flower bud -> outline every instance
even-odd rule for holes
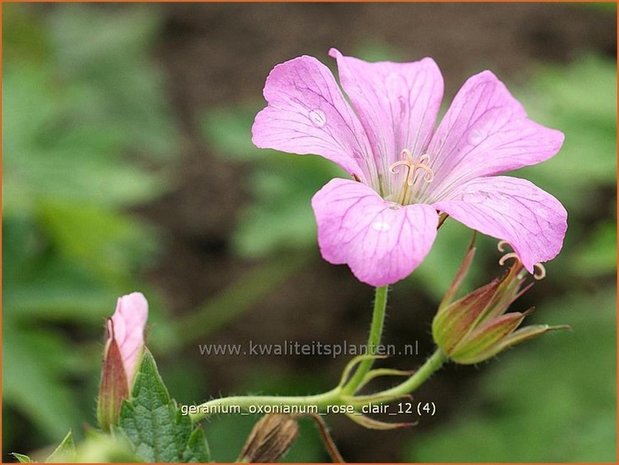
[[[275,462],[283,456],[290,448],[298,436],[298,425],[295,418],[289,415],[277,414],[267,414],[253,428],[245,444],[237,462],[262,463]]]
[[[514,301],[532,286],[525,282],[527,274],[520,261],[516,259],[506,274],[475,290],[460,299],[452,301],[471,264],[475,249],[471,246],[451,286],[441,304],[432,324],[432,332],[435,343],[452,360],[461,364],[474,364],[488,359],[514,345],[552,330],[570,328],[566,326],[535,325],[517,329],[527,315],[533,310],[532,308],[522,313],[514,312],[506,313],[509,307]]]
[[[102,371],[97,408],[97,416],[100,427],[105,430],[109,430],[110,426],[118,423],[122,401],[130,396],[133,383],[144,349],[144,331],[148,314],[148,303],[142,294],[137,292],[119,298],[113,316],[107,320],[106,325],[107,338],[104,353]]]

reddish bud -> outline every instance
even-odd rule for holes
[[[142,293],[133,293],[118,299],[117,307],[113,316],[106,322],[107,335],[97,407],[97,416],[100,427],[105,430],[109,430],[110,426],[118,422],[122,401],[129,397],[133,383],[144,349],[144,333],[148,312],[148,304]]]
[[[509,307],[514,301],[532,286],[524,281],[527,275],[521,263],[516,259],[505,275],[455,301],[452,301],[470,266],[474,250],[471,244],[465,258],[437,312],[432,325],[433,340],[451,360],[463,364],[474,364],[485,360],[514,345],[554,329],[565,329],[565,326],[538,325],[517,329],[524,319],[532,310],[522,313],[515,312],[506,313]]]

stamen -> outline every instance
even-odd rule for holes
[[[424,181],[428,182],[432,182],[434,175],[433,171],[427,163],[428,163],[430,159],[428,154],[424,154],[420,156],[417,162],[415,162],[412,153],[407,148],[401,151],[402,160],[394,163],[389,167],[390,171],[395,174],[397,173],[400,166],[406,167],[407,171],[406,183],[409,187],[414,184],[415,176],[418,169],[425,170]]]
[[[534,279],[539,280],[546,278],[546,270],[542,263],[535,263],[534,266],[534,271],[533,275]],[[512,258],[519,262],[521,261],[518,256],[515,252],[511,252],[502,256],[499,260],[499,265],[503,266],[507,260],[512,259]],[[505,246],[511,246],[507,241],[501,240],[497,245],[498,250],[501,252],[505,252]]]
[[[534,279],[539,280],[544,279],[546,276],[546,270],[544,266],[540,263],[536,263],[534,266],[534,271],[533,275]]]
[[[434,178],[434,174],[433,171],[427,163],[429,162],[430,158],[428,154],[423,154],[419,159],[416,165],[416,169],[421,169],[425,171],[424,177],[424,181],[428,183],[432,182]]]
[[[503,240],[502,240],[498,242],[497,247],[500,252],[505,252],[505,248],[506,246],[510,246],[511,247],[507,241]]]
[[[514,259],[517,261],[519,261],[519,259],[516,253],[515,252],[511,252],[502,256],[499,260],[499,265],[503,266],[504,264],[505,266],[506,261],[513,258]]]
[[[407,175],[406,182],[408,186],[412,186],[414,182],[415,164],[412,154],[407,148],[401,151],[402,160],[394,163],[389,167],[390,171],[395,174],[399,171],[396,169],[403,165],[407,170]]]

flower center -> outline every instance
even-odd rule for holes
[[[428,164],[430,158],[428,154],[422,154],[415,162],[415,160],[410,150],[404,149],[401,153],[401,160],[396,162],[389,166],[389,171],[394,174],[398,174],[401,168],[406,170],[404,181],[397,196],[398,202],[403,205],[411,203],[418,188],[420,183],[430,183],[434,178],[434,173]],[[423,176],[419,177],[417,176],[420,171],[424,171]],[[417,182],[418,178],[422,180]]]

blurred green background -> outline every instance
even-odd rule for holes
[[[573,333],[551,334],[477,367],[447,367],[420,390],[415,399],[435,401],[438,412],[409,430],[369,432],[341,417],[327,418],[344,457],[350,461],[616,461],[616,73],[615,10],[613,5],[522,4],[274,5],[45,5],[3,4],[3,460],[11,461],[10,452],[39,453],[72,429],[79,439],[94,417],[105,318],[113,313],[116,297],[140,289],[152,305],[148,341],[173,396],[182,403],[200,402],[213,396],[244,393],[309,394],[333,387],[346,360],[316,357],[201,357],[197,345],[205,343],[280,343],[284,340],[363,343],[369,322],[372,290],[356,282],[345,267],[328,266],[318,255],[309,197],[339,170],[320,158],[288,156],[255,149],[250,142],[251,121],[262,103],[263,81],[274,64],[305,53],[326,61],[330,46],[367,59],[413,60],[433,55],[445,75],[447,103],[466,77],[487,67],[498,73],[535,120],[566,133],[564,149],[551,161],[519,172],[559,198],[569,210],[569,229],[562,255],[547,266],[548,274],[515,308],[537,305],[533,321],[572,325]],[[446,288],[471,236],[466,229],[448,220],[429,258],[411,278],[393,287],[385,343],[401,344],[419,341],[419,357],[394,357],[388,365],[412,370],[432,348],[428,330],[436,304]],[[205,426],[215,461],[234,460],[256,418],[230,416],[215,418]],[[303,422],[300,438],[286,459],[290,461],[327,461],[314,426]],[[495,241],[483,239],[470,285],[480,285],[498,272]]]

